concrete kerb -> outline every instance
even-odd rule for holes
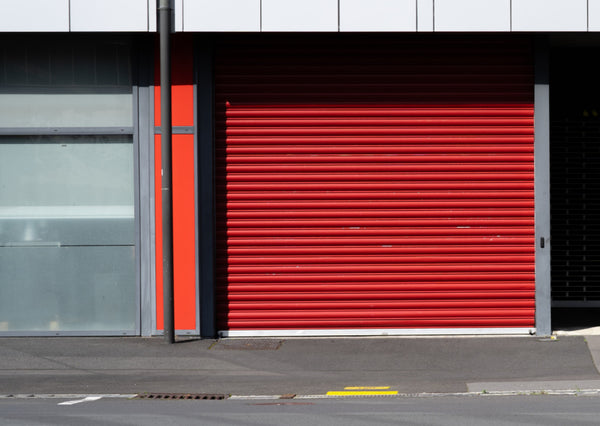
[[[600,396],[600,389],[581,389],[547,390],[541,389],[539,390],[490,391],[475,392],[435,393],[429,393],[425,392],[417,393],[400,393],[393,395],[345,395],[345,396],[321,394],[307,395],[297,395],[292,398],[286,395],[233,395],[229,396],[229,400],[303,400],[328,399],[387,398],[385,399],[394,398],[398,399],[411,398],[425,398],[448,397],[479,397],[502,396],[532,396],[539,395],[562,396]]]
[[[543,395],[552,396],[600,396],[600,389],[531,389],[527,390],[519,389],[521,390],[499,391],[490,391],[435,393],[426,392],[414,393],[400,393],[393,395],[345,395],[345,396],[321,394],[305,395],[291,395],[287,394],[275,395],[230,395],[224,399],[245,401],[249,400],[253,401],[260,400],[279,401],[329,399],[386,398],[394,398],[398,399],[413,398],[461,397],[539,396]],[[87,398],[106,399],[137,399],[142,394],[0,394],[0,399],[83,399]]]
[[[27,393],[29,394],[0,394],[0,399],[69,399],[92,398],[111,398],[130,399],[135,398],[138,394],[33,394]]]

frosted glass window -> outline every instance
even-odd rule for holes
[[[111,135],[100,135],[66,136],[0,136],[0,206],[63,206],[67,207],[80,206],[133,206],[134,195],[133,186],[133,145],[131,136]]]
[[[129,45],[114,42],[88,43],[68,43],[58,39],[51,42],[30,41],[26,39],[0,44],[0,127],[129,127],[133,125],[133,110],[130,50]]]
[[[137,287],[135,273],[134,166],[132,136],[4,136],[0,137],[0,331],[107,331],[134,332],[137,309]]]
[[[131,136],[48,136],[0,137],[0,245],[44,244],[69,245],[111,245],[134,244],[134,201],[133,148]]]
[[[23,332],[80,332],[95,331],[99,332],[114,331],[133,334],[136,326],[137,298],[134,267],[135,251],[133,246],[35,247],[0,247],[0,331]]]
[[[0,93],[0,127],[130,127],[133,123],[132,98],[130,94],[5,94]]]
[[[139,304],[139,284],[136,277],[136,242],[134,157],[132,56],[130,43],[111,36],[80,35],[76,41],[63,35],[43,35],[2,35],[0,46],[0,332],[24,333],[39,332],[85,334],[89,332],[131,334],[138,332]],[[107,135],[106,128],[126,128],[117,135]]]

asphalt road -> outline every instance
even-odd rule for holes
[[[95,401],[55,399],[0,399],[0,424],[13,426],[80,425],[107,425],[111,426],[130,425],[158,426],[173,425],[303,425],[348,426],[372,424],[377,425],[421,425],[425,426],[446,425],[491,425],[495,426],[518,425],[597,425],[600,414],[600,397],[535,395],[537,396],[486,396],[395,398],[319,399],[314,400],[192,401],[158,401],[103,398]]]

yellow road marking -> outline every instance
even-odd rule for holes
[[[398,391],[391,391],[373,390],[371,391],[331,391],[327,392],[327,396],[375,396],[394,395],[398,395]]]
[[[344,388],[346,390],[383,390],[390,389],[390,386],[349,386]]]

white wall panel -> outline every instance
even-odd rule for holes
[[[185,31],[260,31],[260,0],[184,0],[184,21],[183,23]]]
[[[32,31],[41,32],[65,32],[69,31],[69,0],[0,0],[0,32],[28,32]]]
[[[340,31],[416,31],[416,4],[415,0],[340,0]]]
[[[588,0],[588,31],[600,31],[600,0]]]
[[[417,31],[427,32],[428,31],[433,31],[434,27],[434,0],[417,0]]]
[[[510,0],[435,0],[435,31],[510,31]]]
[[[70,0],[71,6],[71,31],[148,31],[148,4],[147,0]]]
[[[182,32],[184,29],[183,25],[184,13],[183,4],[183,0],[174,0],[174,21],[175,31],[178,32]]]
[[[512,0],[512,27],[513,31],[587,31],[587,0]]]
[[[152,32],[156,32],[157,30],[157,1],[155,0],[147,0],[148,2],[148,31]]]
[[[262,31],[338,31],[338,0],[262,0]]]

